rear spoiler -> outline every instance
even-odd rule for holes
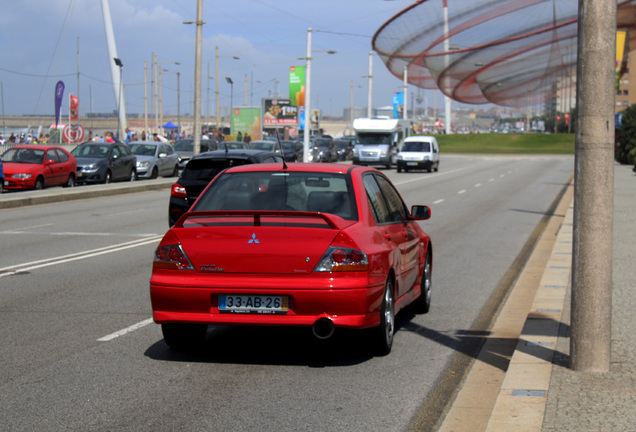
[[[229,217],[252,217],[253,222],[253,226],[262,226],[261,219],[264,217],[278,217],[314,219],[319,218],[323,220],[328,225],[330,229],[342,230],[356,222],[351,220],[346,220],[334,214],[318,212],[298,211],[256,210],[222,210],[218,211],[191,211],[183,214],[172,228],[183,228],[187,220],[206,218],[213,218],[226,216]]]

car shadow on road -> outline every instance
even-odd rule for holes
[[[318,339],[312,335],[310,329],[305,328],[232,326],[214,326],[210,325],[205,340],[201,346],[186,352],[179,352],[171,349],[160,339],[146,350],[145,355],[153,360],[183,362],[282,365],[294,365],[320,368],[355,365],[365,362],[373,358],[374,354],[370,348],[368,331],[338,329],[331,338],[324,340]]]

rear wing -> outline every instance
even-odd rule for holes
[[[300,211],[244,210],[221,210],[219,211],[190,211],[181,216],[172,228],[179,228],[233,226],[289,226],[325,228],[336,230],[342,230],[358,221],[346,220],[336,215],[328,213]]]

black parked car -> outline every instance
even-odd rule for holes
[[[183,169],[187,162],[192,158],[194,147],[194,140],[191,138],[187,138],[185,139],[181,139],[176,141],[173,147],[175,151],[179,157],[179,169]],[[218,143],[216,140],[208,139],[209,140],[202,139],[200,143],[200,153],[211,151],[218,149]]]
[[[128,180],[132,181],[137,179],[136,164],[136,157],[132,152],[128,146],[120,142],[109,143],[105,142],[85,142],[74,148],[71,153],[75,158],[77,162],[77,170],[76,183],[107,183],[118,180]]]
[[[282,163],[282,158],[273,152],[251,149],[229,149],[227,150],[216,150],[194,156],[186,165],[178,181],[172,185],[169,206],[169,226],[174,225],[181,216],[186,213],[211,180],[220,172],[229,167],[257,163]]]
[[[343,139],[336,139],[334,142],[337,152],[338,156],[338,160],[342,161],[347,160],[352,160],[353,146],[351,140]]]

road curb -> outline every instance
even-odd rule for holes
[[[155,190],[166,189],[176,182],[177,178],[167,178],[121,183],[114,183],[103,185],[89,185],[79,186],[72,188],[54,188],[37,191],[26,191],[6,192],[0,196],[0,209],[6,209],[34,205],[76,200],[115,195]]]

